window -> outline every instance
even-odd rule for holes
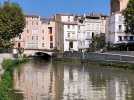
[[[68,16],[68,22],[70,22],[70,16]]]
[[[21,35],[19,35],[19,39],[21,39]]]
[[[53,41],[53,36],[50,36],[50,41]]]
[[[70,25],[67,25],[68,29],[70,29]]]
[[[124,40],[127,41],[128,40],[128,36],[124,36]]]
[[[18,48],[22,47],[21,46],[21,43],[18,43]]]
[[[76,32],[71,33],[74,35],[75,33]]]
[[[50,48],[53,48],[53,43],[50,43]]]
[[[68,33],[68,37],[70,37],[70,33]]]
[[[34,36],[32,36],[32,40],[34,40]]]
[[[119,25],[119,33],[122,29],[122,25]]]
[[[83,23],[83,20],[79,20],[79,23]]]
[[[42,30],[42,33],[44,33],[44,30]]]
[[[42,37],[42,40],[44,40],[44,37]]]
[[[32,26],[34,24],[33,20],[32,22]]]
[[[36,25],[38,25],[38,22],[36,22]]]
[[[92,38],[94,38],[94,32],[92,32]]]
[[[130,41],[133,41],[133,36],[130,36]]]
[[[48,27],[49,33],[50,34],[52,34],[52,27]]]
[[[79,31],[81,28],[79,25],[78,27]]]
[[[118,39],[120,41],[122,41],[122,36],[119,36]]]
[[[36,40],[38,40],[38,36],[36,36]]]
[[[69,44],[69,48],[73,48],[73,42],[70,42]]]
[[[42,47],[46,46],[44,45],[46,44],[42,43]]]

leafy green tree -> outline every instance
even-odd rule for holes
[[[92,38],[92,44],[91,42],[90,46],[92,50],[90,51],[94,51],[104,48],[106,44],[105,41],[105,34],[101,33],[102,34],[98,34],[94,36],[94,34]]]
[[[4,3],[4,4],[0,6],[0,47],[10,47],[11,43],[12,44],[11,40],[16,37],[18,36],[22,33],[25,26],[25,17],[22,11],[22,10],[18,4],[14,3]]]
[[[124,10],[123,14],[125,19],[126,33],[130,33],[134,34],[134,0],[129,0],[129,2],[126,9]]]

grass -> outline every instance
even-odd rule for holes
[[[4,60],[2,64],[4,70],[4,74],[2,76],[0,83],[0,100],[16,100],[12,94],[13,94],[12,90],[13,92],[13,72],[15,68],[28,61],[25,59],[20,60],[16,60],[6,59],[8,60]]]

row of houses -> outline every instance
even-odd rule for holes
[[[108,16],[101,14],[92,13],[80,15],[70,14],[55,14],[53,17],[49,18],[43,18],[39,16],[33,15],[27,15],[26,18],[26,26],[23,33],[17,38],[15,40],[15,47],[19,47],[27,49],[35,49],[52,50],[57,49],[55,50],[64,51],[84,51],[90,48],[90,44],[92,43],[92,37],[97,34],[100,35],[101,33],[105,34],[106,38],[106,42],[111,44],[124,46],[128,48],[125,49],[134,49],[133,45],[134,41],[134,35],[130,34],[126,34],[125,31],[124,18],[122,14],[122,12],[126,7],[129,0],[111,0],[111,12],[110,16]]]
[[[80,16],[71,14],[57,14],[51,18],[43,18],[39,16],[33,15],[27,15],[26,18],[26,26],[23,32],[20,36],[15,39],[15,47],[19,48],[32,49],[42,49],[51,50],[56,49],[62,51],[72,51],[85,50],[90,47],[89,46],[93,35],[102,33],[106,33],[106,21],[108,17],[104,15],[91,13],[92,14],[85,14]]]

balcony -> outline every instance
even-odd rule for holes
[[[89,36],[87,36],[86,35],[85,40],[91,40],[93,38]]]
[[[70,41],[77,41],[77,39],[78,41],[77,36],[69,36],[71,37],[66,37],[65,40]]]
[[[89,48],[89,45],[79,45],[78,48],[81,49],[85,49]]]

